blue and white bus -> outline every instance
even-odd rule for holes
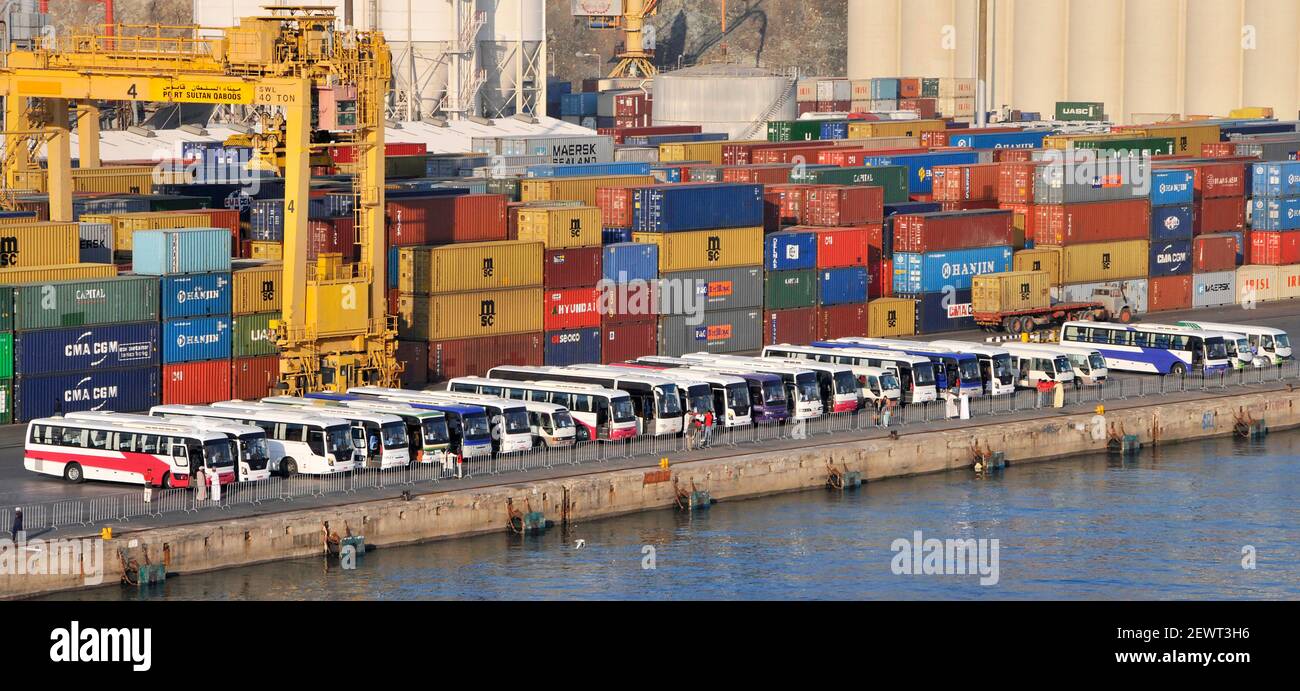
[[[451,450],[463,459],[470,459],[490,456],[492,452],[491,428],[486,409],[481,406],[445,403],[416,402],[394,398],[387,394],[391,390],[380,387],[356,387],[348,390],[348,395],[361,399],[380,400],[405,403],[415,408],[439,411],[444,413],[451,438]]]
[[[852,366],[880,367],[897,371],[901,390],[901,402],[906,403],[921,403],[937,400],[937,378],[943,367],[928,357],[907,354],[901,351],[834,341],[812,343],[809,349],[832,351],[840,355],[832,355],[828,352],[825,361]],[[804,358],[797,350],[790,350],[796,357]]]
[[[972,354],[956,352],[950,349],[934,346],[921,342],[876,338],[848,337],[829,342],[847,343],[855,345],[896,351],[928,358],[942,366],[936,374],[936,383],[939,389],[944,390],[957,387],[960,393],[973,397],[984,395],[984,383],[981,375],[978,356]],[[820,342],[814,345],[823,345],[827,342]]]
[[[1227,345],[1221,335],[1198,332],[1192,329],[1176,330],[1161,326],[1148,327],[1140,324],[1121,324],[1086,321],[1071,321],[1062,326],[1060,342],[1066,345],[1083,345],[1099,351],[1105,358],[1108,370],[1180,375],[1190,371],[1200,371],[1210,375],[1231,369]]]

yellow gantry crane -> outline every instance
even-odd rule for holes
[[[395,386],[402,367],[396,360],[396,318],[388,315],[385,291],[385,225],[384,100],[391,76],[391,55],[381,33],[339,29],[332,8],[285,6],[265,7],[271,15],[241,18],[237,27],[208,31],[196,26],[116,26],[112,36],[94,30],[62,36],[50,44],[8,51],[0,68],[0,93],[5,103],[5,144],[0,166],[8,189],[37,169],[35,158],[40,143],[46,143],[50,220],[72,221],[71,112],[75,112],[82,168],[98,164],[99,120],[92,104],[103,101],[256,105],[277,115],[265,118],[257,141],[262,159],[280,165],[285,187],[283,314],[276,328],[281,354],[281,386],[291,395],[318,390],[341,390],[364,383]],[[346,265],[335,255],[309,265],[306,252],[311,151],[332,146],[355,146],[357,166],[352,189],[360,262]]]
[[[624,34],[624,51],[618,55],[619,61],[609,75],[610,78],[642,78],[654,76],[658,71],[653,62],[655,49],[646,47],[647,33],[646,18],[657,15],[657,0],[582,0],[575,4],[574,14],[584,13],[587,18],[589,29],[621,29]]]

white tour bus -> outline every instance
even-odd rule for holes
[[[364,462],[364,458],[353,442],[350,423],[345,419],[327,415],[327,411],[318,412],[263,404],[246,404],[243,408],[235,406],[188,406],[166,405],[151,407],[150,414],[157,417],[188,415],[232,420],[263,429],[266,434],[271,471],[287,477],[297,474],[322,475],[353,471]]]
[[[223,433],[160,421],[145,423],[104,416],[100,418],[53,417],[36,419],[28,423],[24,447],[23,464],[27,471],[60,477],[74,484],[89,480],[132,483],[169,488],[189,486],[192,473],[199,467],[216,468],[221,484],[233,482],[236,477],[233,442]]]
[[[824,409],[834,413],[849,413],[858,411],[864,404],[864,396],[861,390],[861,386],[851,366],[835,363],[827,363],[814,360],[763,356],[762,360],[809,369],[817,375],[819,388],[822,397]]]
[[[1280,329],[1262,326],[1238,324],[1215,323],[1190,320],[1178,321],[1177,326],[1193,329],[1221,331],[1246,335],[1257,359],[1256,365],[1269,364],[1279,365],[1282,361],[1292,359],[1292,350],[1287,333]],[[1262,364],[1257,360],[1265,360]]]
[[[784,361],[798,365],[809,362],[836,364],[848,367],[857,380],[860,393],[865,400],[873,403],[882,398],[898,401],[901,397],[901,386],[897,369],[893,367],[876,367],[855,361],[852,357],[842,362],[836,349],[821,348],[816,346],[799,346],[784,344],[765,346],[760,354],[763,358],[775,361]]]
[[[624,391],[630,395],[640,434],[649,434],[657,436],[676,435],[682,433],[684,413],[676,385],[665,378],[640,374],[632,375],[616,372],[604,372],[563,367],[527,366],[497,366],[488,371],[485,375],[490,378],[518,381],[554,381],[580,384]]]
[[[260,428],[217,418],[180,416],[160,418],[146,414],[134,414],[112,413],[105,411],[86,411],[65,415],[69,418],[100,419],[106,416],[116,416],[120,419],[147,424],[171,423],[221,433],[233,442],[236,455],[236,481],[243,482],[263,480],[270,477],[268,445],[265,432]]]
[[[1037,350],[1054,357],[1058,355],[1065,356],[1070,363],[1074,374],[1076,383],[1084,385],[1098,385],[1104,383],[1108,376],[1108,370],[1104,356],[1097,350],[1089,347],[1072,344],[1054,343],[1017,343],[1017,348],[1024,350]]]
[[[1119,324],[1084,321],[1075,321],[1062,324],[1060,343],[1086,346],[1098,350],[1106,359],[1108,369],[1112,370],[1181,375],[1190,370],[1216,374],[1231,367],[1224,338],[1217,333],[1193,329],[1177,330],[1166,327],[1148,327],[1142,324]]]
[[[1203,337],[1217,335],[1223,339],[1226,347],[1229,364],[1232,370],[1240,370],[1252,367],[1263,367],[1271,363],[1271,359],[1264,357],[1257,357],[1255,348],[1246,335],[1237,332],[1202,330],[1197,330],[1198,335]],[[1164,324],[1157,324],[1143,321],[1142,326],[1149,328],[1157,328],[1175,331],[1187,331],[1188,327]]]
[[[577,434],[574,420],[566,407],[552,403],[523,400],[522,402],[527,412],[531,431],[533,438],[534,447],[542,447],[559,448],[573,446],[576,442]]]
[[[409,446],[409,437],[405,421],[398,415],[339,405],[337,401],[291,396],[276,396],[261,399],[261,403],[280,406],[288,406],[311,410],[319,410],[329,415],[347,420],[352,425],[352,438],[365,457],[365,467],[386,469],[409,466],[412,458]],[[241,401],[230,401],[229,405],[238,406],[247,402]],[[228,403],[216,403],[222,407]]]
[[[579,364],[571,366],[571,369],[634,375],[645,375],[659,377],[672,381],[676,386],[684,413],[702,413],[713,410],[712,390],[711,385],[693,372],[658,370],[624,364],[607,365],[599,364]]]
[[[719,423],[727,427],[737,427],[752,424],[752,409],[749,393],[749,385],[743,377],[684,366],[672,366],[644,363],[628,363],[620,366],[626,367],[630,370],[641,370],[652,371],[679,380],[693,380],[703,382],[709,387],[711,398],[711,408]]]
[[[938,400],[935,372],[941,366],[927,357],[907,354],[902,352],[865,346],[846,346],[841,347],[813,346],[772,346],[769,352],[765,346],[764,353],[779,354],[788,353],[790,358],[801,360],[813,360],[845,365],[855,368],[878,368],[896,373],[901,401],[908,403],[921,403]]]
[[[447,387],[448,391],[489,395],[520,401],[550,403],[566,408],[574,423],[583,427],[577,441],[599,440],[607,441],[631,438],[637,434],[637,420],[634,414],[631,397],[627,392],[590,385],[552,381],[515,381],[482,377],[460,377],[449,380]]]
[[[971,354],[977,357],[981,376],[987,395],[996,396],[1011,394],[1016,390],[1015,373],[1012,368],[1010,354],[1005,348],[989,344],[942,339],[928,342],[931,346],[950,349],[959,353]]]
[[[439,402],[464,404],[482,407],[487,413],[492,434],[493,454],[502,454],[528,451],[533,448],[534,439],[529,423],[528,412],[523,402],[495,396],[451,391],[422,391],[394,390],[390,395],[396,400],[403,399],[419,402],[435,403]]]
[[[1005,345],[1012,358],[1012,365],[1017,374],[1017,385],[1028,388],[1037,388],[1040,383],[1065,383],[1074,381],[1074,368],[1068,357],[1064,353],[1057,351],[1047,351],[1021,344],[1007,342]]]
[[[703,352],[681,355],[682,359],[698,362],[705,366],[717,368],[723,372],[725,367],[740,372],[748,371],[775,374],[781,377],[786,389],[788,403],[790,407],[790,420],[802,420],[820,417],[824,410],[822,394],[817,373],[800,365],[784,364],[758,358],[726,355]]]

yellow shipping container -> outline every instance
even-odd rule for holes
[[[1117,280],[1146,278],[1148,274],[1149,242],[1144,239],[1119,242],[1093,243],[1069,246],[1062,249],[1060,273],[1062,284],[1087,283]]]
[[[131,251],[133,247],[132,234],[138,230],[146,230],[200,227],[210,227],[210,220],[208,214],[194,213],[160,212],[137,212],[117,214],[83,214],[79,220],[85,222],[108,223],[114,227],[114,249],[118,251]]]
[[[523,287],[540,286],[543,281],[543,245],[537,242],[501,241],[457,244],[434,247],[406,247],[399,250],[398,266],[391,269],[398,271],[398,285],[400,292],[420,295]]]
[[[1274,109],[1271,107],[1263,107],[1255,106],[1253,107],[1245,107],[1232,109],[1229,114],[1229,118],[1254,119],[1266,119],[1274,117]]]
[[[917,301],[903,298],[879,298],[868,303],[868,320],[867,329],[868,337],[879,338],[916,335],[916,311]]]
[[[274,241],[254,241],[250,243],[251,245],[251,258],[260,260],[283,261],[283,247],[282,243]]]
[[[1007,312],[1045,308],[1050,306],[1049,274],[1044,271],[1015,271],[980,275],[972,278],[972,308],[975,313]]]
[[[111,264],[76,263],[59,265],[21,268],[0,268],[0,285],[15,285],[43,281],[58,281],[114,277],[118,274],[116,266]]]
[[[1201,156],[1202,144],[1219,142],[1221,138],[1219,124],[1203,124],[1179,123],[1166,125],[1147,125],[1131,129],[1126,129],[1122,131],[1147,137],[1165,137],[1174,139],[1175,154]]]
[[[659,161],[666,162],[702,161],[717,165],[723,164],[722,151],[723,145],[744,142],[718,141],[708,142],[687,142],[659,144]]]
[[[0,267],[28,267],[73,264],[79,262],[80,244],[79,228],[77,223],[46,223],[0,226]]]
[[[835,140],[835,146],[840,147],[871,150],[902,148],[914,148],[920,146],[920,135],[911,136],[883,136],[855,139]]]
[[[365,280],[339,281],[308,283],[305,307],[307,321],[319,335],[362,334],[368,329],[370,303],[367,296],[369,288]]]
[[[737,228],[667,233],[633,233],[633,242],[656,244],[658,248],[660,273],[758,265],[763,264],[763,227],[750,228]]]
[[[848,139],[854,139],[881,137],[918,137],[924,132],[946,130],[946,123],[942,120],[909,120],[862,122],[850,122],[848,126]]]
[[[1042,271],[1048,274],[1049,287],[1060,287],[1061,247],[1044,246],[1015,252],[1013,258],[1013,270],[1018,272],[1025,271]]]
[[[6,217],[0,218],[0,226],[23,225],[29,225],[35,223],[43,222],[39,214],[35,216],[25,217]],[[31,210],[29,209],[21,208],[17,210]]]
[[[74,168],[72,172],[73,190],[77,192],[89,192],[119,194],[152,194],[153,179],[153,166],[111,166],[96,168]],[[16,178],[16,187],[43,193],[48,192],[48,176],[46,170],[19,171]]]
[[[602,242],[602,221],[600,208],[594,206],[566,206],[562,207],[521,207],[518,211],[518,240],[528,242],[540,242],[548,249],[562,249],[580,247],[600,246]]]
[[[588,206],[596,206],[596,190],[600,187],[622,188],[646,186],[657,183],[652,176],[629,175],[553,178],[531,178],[521,180],[521,201],[579,200]]]
[[[1278,267],[1277,294],[1277,299],[1291,299],[1300,298],[1300,265],[1288,265]]]
[[[282,289],[283,265],[278,262],[269,262],[245,260],[238,260],[232,264],[232,311],[236,315],[281,311],[283,298]]]
[[[543,288],[519,288],[505,290],[479,291],[428,296],[402,294],[399,298],[399,337],[427,341],[447,340],[543,331]]]
[[[1240,304],[1249,304],[1277,300],[1279,296],[1279,266],[1248,265],[1240,267],[1237,271],[1237,294]]]

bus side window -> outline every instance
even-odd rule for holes
[[[88,448],[99,450],[108,450],[109,446],[111,432],[100,430],[89,430]]]
[[[1157,349],[1166,350],[1170,347],[1170,339],[1168,334],[1161,333],[1152,334],[1152,346]]]
[[[84,447],[85,430],[74,428],[63,427],[62,430],[62,440],[61,445],[65,446]]]
[[[548,402],[549,395],[547,391],[538,389],[539,390],[532,390],[530,396],[530,400],[537,402]]]
[[[116,450],[120,452],[134,452],[137,437],[137,433],[117,433],[116,437],[115,446]]]
[[[1079,327],[1071,325],[1071,326],[1066,327],[1063,340],[1069,341],[1080,340]]]
[[[307,435],[307,441],[310,451],[315,455],[320,456],[324,456],[326,451],[324,441],[324,435],[323,431],[315,431]]]
[[[285,423],[284,440],[292,442],[301,442],[306,441],[305,426],[297,423]]]
[[[1269,335],[1262,335],[1261,340],[1263,349],[1267,352],[1274,352],[1274,344],[1273,337]]]
[[[1151,334],[1144,332],[1137,332],[1133,334],[1133,345],[1137,347],[1147,348],[1150,347],[1150,340]]]

